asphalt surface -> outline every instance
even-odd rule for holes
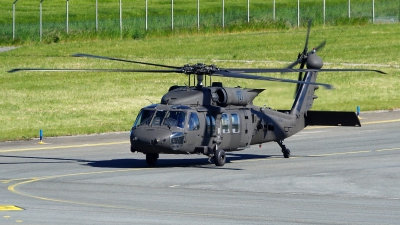
[[[362,127],[311,127],[288,139],[284,143],[292,151],[292,158],[283,159],[277,143],[267,143],[261,147],[255,146],[240,152],[228,153],[226,166],[217,167],[201,155],[161,155],[156,167],[148,167],[143,154],[129,152],[128,132],[73,137],[45,138],[43,144],[38,144],[38,140],[0,143],[0,224],[209,224],[400,224],[400,111],[361,113]]]

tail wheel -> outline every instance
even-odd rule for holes
[[[286,148],[283,150],[282,150],[284,158],[289,158],[290,156],[290,150]]]
[[[217,149],[216,151],[215,149],[214,159],[215,165],[218,166],[222,166],[224,165],[226,160],[226,156],[225,151],[221,149]]]
[[[159,154],[157,153],[147,153],[146,156],[146,161],[148,165],[153,166],[156,164],[158,157],[159,159]]]

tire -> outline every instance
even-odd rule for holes
[[[289,158],[290,156],[290,150],[289,149],[285,149],[283,152],[284,159],[285,158]]]
[[[214,162],[216,166],[222,166],[224,165],[226,160],[226,156],[225,151],[221,149],[222,150],[216,150],[214,156]]]
[[[156,165],[157,161],[158,157],[159,159],[159,154],[157,153],[147,153],[146,156],[146,161],[148,165],[152,166]]]

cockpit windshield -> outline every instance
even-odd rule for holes
[[[149,125],[155,111],[156,110],[141,110],[134,124],[134,127],[144,125]]]
[[[172,126],[178,127],[183,129],[184,128],[186,113],[181,111],[169,111],[163,123],[163,125],[169,126],[170,127],[174,127]]]
[[[156,110],[158,111],[152,110],[145,109],[141,110],[134,124],[134,127],[145,125],[152,126],[166,126],[170,128],[171,127],[178,127],[183,129],[185,124],[186,113],[182,111],[170,111]]]
[[[152,122],[152,126],[160,126],[166,114],[166,111],[161,111],[159,109],[156,113],[154,118]]]

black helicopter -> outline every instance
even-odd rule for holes
[[[314,101],[317,97],[314,92],[321,86],[330,89],[331,85],[316,82],[318,72],[361,71],[371,71],[385,73],[379,70],[357,69],[322,69],[323,64],[322,59],[315,53],[325,45],[325,41],[312,50],[308,52],[308,42],[311,24],[311,20],[308,25],[307,35],[304,50],[298,56],[297,60],[285,68],[274,69],[220,68],[214,65],[197,64],[180,67],[84,54],[75,54],[74,57],[85,57],[126,62],[167,68],[163,70],[127,70],[117,69],[113,70],[93,69],[38,69],[28,68],[14,69],[8,72],[14,72],[22,70],[41,71],[89,71],[171,73],[182,73],[189,76],[189,86],[171,86],[158,104],[152,104],[141,109],[130,132],[131,152],[140,152],[146,154],[146,162],[150,165],[155,165],[160,153],[171,154],[203,154],[214,160],[215,166],[223,166],[226,161],[226,151],[232,151],[241,150],[252,145],[275,141],[281,148],[284,158],[290,158],[290,150],[283,144],[284,140],[302,130],[307,126],[317,125],[342,126],[362,126],[355,112],[310,111]],[[253,105],[253,100],[265,89],[257,89],[234,87],[225,87],[219,82],[211,82],[211,76],[214,76],[295,83],[297,84],[295,100],[291,109],[287,110],[277,110]],[[298,80],[293,80],[253,75],[247,73],[285,73],[288,72],[299,72]],[[197,85],[190,86],[191,74],[197,78]],[[209,75],[211,86],[203,85],[204,77]],[[300,70],[292,68],[300,63]]]

